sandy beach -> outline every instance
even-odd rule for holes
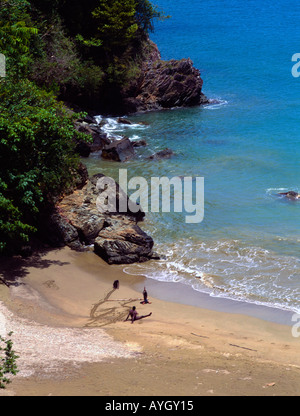
[[[10,285],[0,284],[0,336],[13,331],[12,337],[14,348],[19,356],[18,363],[19,373],[12,378],[12,382],[0,395],[9,396],[222,396],[263,396],[300,395],[300,338],[292,335],[292,322],[284,324],[271,319],[264,319],[237,311],[208,309],[200,296],[198,306],[192,296],[190,303],[188,292],[178,293],[178,287],[151,282],[141,276],[132,276],[123,272],[123,266],[109,266],[92,252],[78,253],[66,248],[46,252],[29,259],[16,259],[0,263],[0,277]],[[151,316],[133,323],[124,321],[129,309],[134,304],[140,316],[152,312]],[[147,286],[150,304],[141,305],[143,285]],[[113,290],[114,279],[120,280],[120,289]],[[182,303],[177,300],[182,294]]]

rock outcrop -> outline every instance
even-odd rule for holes
[[[195,105],[206,104],[209,102],[207,98],[202,92],[203,81],[200,75],[200,71],[193,66],[193,62],[189,59],[163,61],[156,45],[149,40],[150,52],[146,61],[142,66],[140,76],[125,92],[125,100],[124,98],[125,107],[129,113],[142,112],[178,107],[197,106]]]
[[[111,144],[111,142],[107,134],[102,131],[101,126],[97,125],[96,121],[89,115],[89,124],[85,121],[77,121],[75,124],[75,128],[80,132],[85,134],[91,138],[90,142],[82,141],[78,141],[76,144],[75,151],[82,157],[89,157],[91,153],[100,151],[107,146]]]
[[[102,151],[102,158],[105,159],[112,160],[120,162],[124,162],[134,157],[135,153],[134,147],[131,141],[127,137],[123,137],[122,139],[114,141],[108,145],[105,146]]]
[[[94,247],[94,251],[109,264],[128,264],[136,262],[142,262],[158,257],[153,251],[153,240],[137,224],[145,215],[138,205],[135,212],[128,211],[124,213],[120,211],[120,198],[125,198],[128,205],[128,197],[121,189],[117,183],[110,178],[108,182],[116,188],[116,203],[113,210],[109,205],[100,211],[98,203],[100,196],[105,201],[108,179],[105,175],[97,174],[88,179],[86,185],[63,198],[52,215],[48,223],[48,242],[58,246],[66,245],[75,250],[82,251]]]
[[[106,261],[111,264],[127,264],[137,262],[143,262],[156,257],[152,250],[153,246],[153,239],[140,229],[140,227],[128,218],[118,219],[112,218],[100,232],[95,240],[94,247],[95,253],[97,254]]]

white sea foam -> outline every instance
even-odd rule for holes
[[[226,105],[228,105],[228,101],[227,100],[217,99],[213,99],[208,101],[210,102],[202,107],[209,110],[216,110]]]
[[[208,293],[212,296],[232,299],[289,310],[296,312],[300,311],[300,260],[291,256],[283,256],[260,247],[250,246],[244,246],[239,240],[219,240],[212,242],[200,242],[192,245],[191,241],[179,241],[169,247],[165,244],[160,247],[165,254],[165,260],[143,264],[134,269],[129,266],[124,269],[124,272],[141,274],[156,280],[168,282],[180,282],[191,286],[194,290]]]
[[[109,117],[106,118],[100,115],[94,117],[99,125],[101,124],[102,131],[115,140],[119,140],[123,138],[125,134],[127,136],[132,140],[138,140],[141,138],[134,132],[137,130],[145,130],[150,126],[140,123],[136,123],[130,122],[130,124],[125,123],[121,121],[117,118]]]
[[[279,196],[278,194],[290,191],[292,190],[296,192],[299,192],[299,190],[298,186],[292,185],[289,187],[281,187],[267,188],[266,191],[266,195],[271,196]]]

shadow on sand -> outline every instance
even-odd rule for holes
[[[29,274],[28,268],[46,269],[52,265],[56,265],[63,266],[69,264],[68,262],[62,262],[58,260],[51,260],[44,258],[49,252],[53,251],[53,249],[49,250],[44,250],[29,257],[24,258],[20,256],[6,257],[0,257],[0,284],[4,284],[8,287],[13,286],[18,286],[22,284],[22,278]]]

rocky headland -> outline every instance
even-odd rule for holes
[[[176,107],[186,107],[210,103],[208,99],[202,92],[203,81],[199,70],[195,68],[191,59],[172,60],[166,61],[161,59],[161,55],[156,44],[148,39],[148,46],[149,50],[141,67],[140,75],[130,84],[128,88],[123,89],[124,109],[126,113],[131,113],[151,111],[155,111],[163,109],[168,109]]]
[[[67,245],[73,249],[81,251],[91,249],[109,264],[127,264],[137,262],[142,262],[152,259],[158,259],[159,255],[153,252],[154,240],[139,227],[138,223],[143,220],[145,214],[139,208],[136,213],[114,211],[100,212],[97,208],[97,199],[104,190],[97,185],[97,181],[105,175],[99,174],[89,178],[87,172],[81,167],[81,181],[76,189],[60,201],[44,225],[44,233],[47,237],[47,242],[52,245],[59,246]],[[156,45],[149,40],[147,58],[142,64],[139,76],[122,91],[122,107],[126,116],[132,113],[154,111],[179,107],[195,106],[210,103],[202,92],[203,83],[199,70],[194,67],[190,59],[163,61]],[[90,142],[81,141],[76,143],[76,151],[81,157],[86,158],[97,153],[100,159],[122,162],[132,159],[135,155],[135,147],[148,145],[144,141],[132,142],[126,137],[115,139],[109,136],[103,129],[105,119],[99,123],[95,117],[96,113],[91,113],[83,119],[78,120],[75,124],[75,128],[90,137]],[[147,158],[154,161],[164,158],[171,158],[174,154],[171,149],[166,148]],[[122,196],[128,199],[116,182],[117,200]],[[130,125],[130,120],[126,117],[118,117],[117,122]]]

